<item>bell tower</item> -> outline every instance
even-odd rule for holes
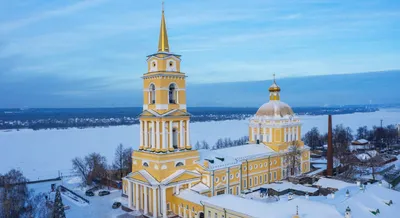
[[[186,75],[180,70],[181,56],[170,52],[165,15],[164,14],[164,5],[163,3],[159,39],[157,52],[147,56],[147,72],[143,74],[143,111],[140,116],[140,145],[139,150],[143,150],[158,153],[163,153],[187,150],[191,150],[189,131],[190,116],[187,112],[186,103]]]

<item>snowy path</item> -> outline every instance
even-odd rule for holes
[[[52,178],[57,177],[59,169],[64,175],[69,173],[71,166],[71,159],[77,156],[83,156],[91,152],[96,152],[100,153],[106,157],[109,163],[113,162],[114,152],[117,145],[121,142],[125,146],[130,146],[137,149],[139,140],[139,125],[121,126],[105,128],[72,129],[62,130],[42,130],[38,131],[28,130],[0,132],[0,158],[1,162],[0,167],[0,173],[4,173],[12,168],[20,168],[28,178],[32,180]],[[248,134],[247,120],[233,120],[231,121],[203,122],[191,124],[191,141],[193,146],[197,140],[205,140],[212,146],[218,138],[228,137],[235,139],[244,136]],[[351,127],[354,131],[357,127],[365,125],[369,127],[380,124],[380,119],[383,119],[384,125],[391,124],[400,123],[400,109],[386,109],[380,111],[369,113],[360,113],[341,115],[335,115],[333,118],[333,124],[343,123],[343,124]],[[327,116],[300,116],[303,123],[303,134],[315,126],[319,128],[321,132],[326,132],[327,128]]]

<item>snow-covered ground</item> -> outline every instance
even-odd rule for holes
[[[31,180],[53,178],[57,176],[60,170],[64,175],[69,173],[71,166],[71,159],[77,156],[83,156],[92,152],[96,152],[100,153],[106,157],[109,163],[113,161],[115,147],[121,143],[125,146],[130,146],[137,150],[139,143],[139,125],[121,126],[105,128],[72,129],[60,130],[45,130],[35,131],[31,130],[11,131],[0,131],[0,147],[2,152],[0,152],[0,173],[4,173],[13,168],[17,168],[23,171],[24,175]],[[206,140],[211,146],[220,138],[228,137],[235,139],[244,136],[248,134],[248,120],[231,120],[227,121],[199,122],[191,124],[191,141],[193,146],[197,140]],[[400,123],[400,109],[385,109],[380,111],[369,113],[359,113],[333,116],[333,125],[342,123],[347,126],[351,127],[354,131],[357,127],[365,125],[371,127],[374,125],[379,125],[382,118],[384,125]],[[327,116],[299,116],[303,124],[303,134],[313,127],[318,127],[322,133],[327,131]]]
[[[55,194],[50,194],[51,188],[51,184],[56,183],[58,187],[58,185],[63,185],[68,188],[85,198],[91,202],[89,204],[83,203],[81,204],[74,201],[66,195],[62,194],[63,205],[68,206],[71,208],[66,211],[66,217],[80,218],[89,217],[107,217],[111,218],[126,213],[120,208],[116,209],[112,209],[112,204],[116,201],[120,201],[123,205],[127,199],[121,197],[121,190],[110,190],[110,195],[100,196],[96,193],[96,195],[92,197],[88,197],[84,195],[85,189],[80,188],[76,182],[80,182],[81,181],[74,178],[71,179],[65,179],[61,181],[55,182],[49,182],[33,184],[28,185],[28,188],[34,190],[36,194],[39,193],[46,193],[50,196]]]

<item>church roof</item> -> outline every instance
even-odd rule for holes
[[[268,147],[263,144],[247,144],[243,145],[226,148],[213,150],[207,150],[203,149],[199,150],[200,158],[200,164],[203,165],[204,161],[208,161],[209,165],[208,169],[219,169],[239,165],[241,164],[241,161],[248,159],[252,159],[270,156],[277,154],[278,153],[274,151]]]
[[[260,107],[256,113],[256,116],[260,116],[279,117],[286,117],[295,115],[291,107],[287,104],[279,100],[270,100],[270,101],[264,104]]]

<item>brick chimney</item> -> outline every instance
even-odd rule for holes
[[[329,176],[333,176],[333,151],[332,134],[332,115],[328,115],[328,140],[327,157],[327,171],[326,175]]]

